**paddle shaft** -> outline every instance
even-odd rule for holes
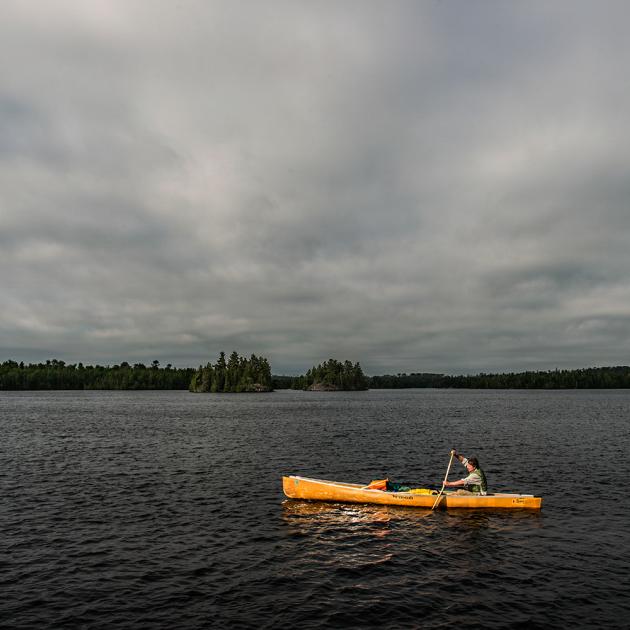
[[[448,478],[449,473],[453,458],[453,452],[451,452],[449,462],[444,480],[440,492],[433,505],[431,509],[432,510],[434,510],[440,499],[444,490],[445,485]]]

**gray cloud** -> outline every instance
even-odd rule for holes
[[[275,372],[300,372],[329,356],[360,361],[367,372],[518,370],[628,363],[630,316],[628,175],[629,141],[627,73],[630,57],[625,28],[630,11],[624,2],[481,3],[279,2],[59,2],[6,2],[0,27],[0,224],[1,277],[0,354],[20,361],[53,358],[87,362],[160,361],[189,366],[212,359],[222,350],[268,355]]]

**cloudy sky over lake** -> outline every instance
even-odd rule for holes
[[[368,374],[422,371],[454,373],[628,365],[630,354],[630,3],[623,1],[325,1],[51,1],[8,0],[0,7],[0,360],[37,361],[49,358],[107,364],[124,361],[194,366],[215,358],[220,350],[267,355],[275,373],[300,373],[328,357],[359,361]]]

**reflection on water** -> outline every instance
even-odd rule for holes
[[[394,597],[400,612],[414,626],[416,610],[412,599],[398,600],[398,590],[416,593],[447,610],[457,606],[456,601],[462,597],[458,585],[477,581],[482,574],[497,579],[503,571],[514,571],[522,559],[519,554],[521,543],[544,524],[539,513],[471,510],[432,511],[428,509],[353,503],[293,500],[282,502],[281,512],[286,534],[294,547],[288,569],[308,581],[313,573],[329,576],[343,585],[351,593],[363,593],[372,606],[386,608]],[[494,561],[502,552],[504,567]],[[479,605],[475,597],[467,596],[470,604]],[[442,593],[454,593],[452,602],[450,596],[442,597]],[[305,565],[311,568],[308,573],[301,570]],[[504,551],[497,552],[497,545]]]
[[[290,536],[308,539],[309,550],[304,554],[312,564],[319,565],[322,569],[339,571],[348,570],[352,571],[373,569],[378,566],[391,562],[393,558],[393,547],[389,539],[394,533],[391,524],[395,516],[387,507],[371,505],[287,500],[282,503],[283,519],[288,526]]]
[[[398,515],[403,514],[427,514],[427,510],[420,509],[414,510],[392,506],[370,504],[299,500],[287,499],[282,504],[284,518],[299,517],[317,517],[321,516],[340,521],[364,522],[369,521],[387,522]]]
[[[282,503],[282,515],[285,522],[294,527],[302,525],[306,528],[316,527],[324,525],[388,525],[395,521],[401,522],[405,525],[432,529],[437,526],[442,527],[461,527],[470,529],[487,528],[499,531],[509,531],[525,521],[530,527],[542,527],[543,521],[541,512],[525,510],[487,510],[453,509],[446,511],[433,511],[429,509],[369,504],[298,500],[288,499]]]
[[[539,512],[462,510],[432,511],[427,509],[352,503],[294,500],[289,499],[282,502],[282,517],[291,537],[302,539],[309,549],[308,560],[325,566],[346,567],[368,566],[393,560],[396,555],[417,554],[434,557],[455,546],[461,554],[470,554],[474,557],[485,556],[488,539],[498,536],[510,536],[515,532],[521,536],[543,526]],[[474,566],[465,561],[462,572],[474,575]]]

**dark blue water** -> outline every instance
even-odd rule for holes
[[[0,625],[9,628],[326,628],[333,627],[446,628],[457,622],[473,628],[587,627],[628,628],[630,616],[630,502],[626,469],[630,448],[630,391],[582,391],[558,392],[407,390],[330,394],[281,391],[266,395],[195,395],[184,392],[32,392],[0,393]],[[385,476],[422,485],[441,484],[452,446],[479,458],[493,490],[539,494],[545,498],[542,513],[461,511],[433,512],[415,509],[286,501],[281,492],[283,472],[361,483]]]

